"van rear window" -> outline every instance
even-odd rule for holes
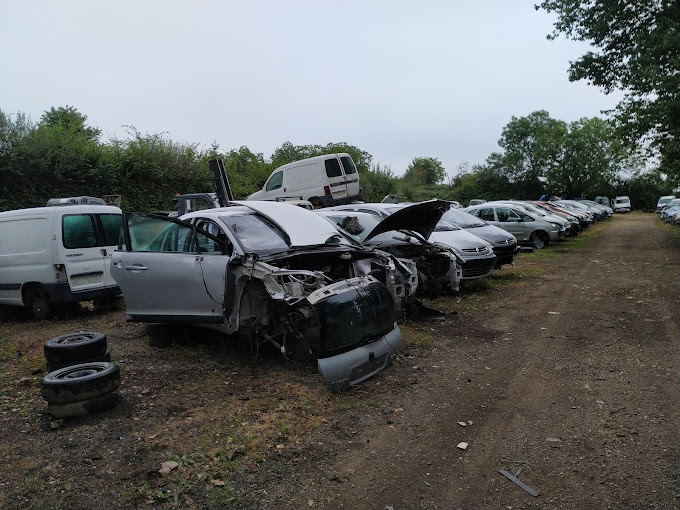
[[[102,224],[104,236],[104,246],[116,246],[118,243],[121,225],[122,225],[122,216],[119,214],[100,214],[100,219]]]
[[[89,248],[98,246],[94,222],[94,218],[90,215],[67,215],[62,218],[63,224],[63,244],[65,248],[70,249]]]
[[[352,174],[357,172],[357,170],[353,161],[350,157],[346,156],[344,156],[340,158],[346,174]]]
[[[324,160],[326,171],[327,177],[340,177],[342,174],[342,172],[339,161],[335,158],[331,159]]]

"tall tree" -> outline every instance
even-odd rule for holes
[[[624,100],[616,107],[616,118],[620,131],[630,140],[641,141],[661,157],[661,168],[676,181],[680,183],[680,2],[676,0],[621,0],[617,1],[599,0],[545,0],[535,7],[558,14],[553,33],[547,37],[552,40],[562,34],[571,39],[590,43],[595,48],[570,64],[569,80],[586,80],[609,93],[617,89],[625,91]]]
[[[486,166],[494,168],[498,172],[505,173],[509,180],[514,183],[518,198],[528,198],[536,195],[540,196],[543,191],[543,180],[550,171],[561,164],[568,127],[564,121],[553,119],[546,110],[541,110],[524,117],[512,117],[510,122],[504,128],[497,144],[505,150],[500,158],[497,154],[493,154],[487,159]]]
[[[437,158],[431,157],[415,157],[407,168],[403,177],[404,181],[414,185],[433,185],[442,182],[446,176],[446,172],[442,164]]]

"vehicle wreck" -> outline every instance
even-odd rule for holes
[[[366,212],[350,211],[339,208],[332,208],[315,211],[319,215],[325,217],[365,247],[387,252],[398,258],[411,260],[415,262],[418,272],[418,296],[435,296],[447,291],[458,291],[462,277],[462,261],[448,245],[428,240],[444,213],[449,208],[449,203],[439,200],[433,200],[404,207],[388,216],[381,218]]]
[[[142,213],[125,213],[120,246],[113,254],[111,270],[125,297],[127,320],[155,324],[190,324],[208,326],[241,339],[258,349],[265,344],[271,344],[287,358],[297,360],[316,360],[327,387],[334,391],[359,383],[389,366],[396,357],[402,336],[395,319],[414,297],[418,284],[417,270],[413,264],[378,250],[371,250],[347,242],[329,222],[310,211],[283,202],[232,202],[233,206],[192,212],[179,219]]]

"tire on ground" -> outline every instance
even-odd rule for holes
[[[111,362],[111,357],[108,349],[105,353],[91,358],[87,359],[68,361],[56,362],[49,360],[46,361],[46,368],[48,372],[52,372],[66,367],[78,364],[97,362]]]
[[[64,404],[89,400],[111,393],[120,386],[120,369],[116,364],[107,362],[94,362],[92,363],[80,364],[67,367],[49,373],[43,377],[41,385],[41,394],[49,404]]]
[[[53,417],[59,419],[80,417],[104,411],[112,408],[120,401],[120,394],[116,391],[111,392],[88,400],[60,404],[56,403],[48,403],[48,410]]]
[[[44,355],[47,360],[57,363],[88,360],[95,357],[103,355],[107,350],[107,340],[106,335],[97,332],[81,331],[82,332],[64,334],[50,339],[44,344]]]

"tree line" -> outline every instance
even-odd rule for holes
[[[351,155],[359,171],[366,201],[379,201],[389,194],[398,194],[406,201],[426,200],[434,197],[466,203],[473,198],[495,199],[502,198],[535,199],[545,193],[568,196],[586,196],[628,194],[638,208],[651,208],[660,194],[667,194],[673,186],[656,171],[643,168],[643,155],[618,141],[613,125],[599,118],[584,119],[570,124],[551,118],[547,111],[539,111],[520,118],[513,117],[503,130],[499,143],[503,151],[491,154],[483,164],[459,166],[451,177],[436,157],[415,157],[401,176],[396,176],[390,167],[373,161],[370,153],[343,142],[323,145],[295,145],[286,141],[268,157],[244,147],[224,151],[215,145],[203,149],[196,144],[174,142],[161,134],[143,134],[128,126],[126,138],[102,141],[100,129],[87,125],[87,117],[71,106],[50,108],[35,125],[22,113],[10,115],[0,111],[0,210],[46,205],[48,198],[86,195],[99,197],[110,194],[122,195],[122,209],[141,211],[169,211],[175,194],[212,191],[214,187],[208,163],[211,158],[222,158],[236,198],[243,198],[262,187],[274,168],[289,162],[327,153],[346,152]]]

